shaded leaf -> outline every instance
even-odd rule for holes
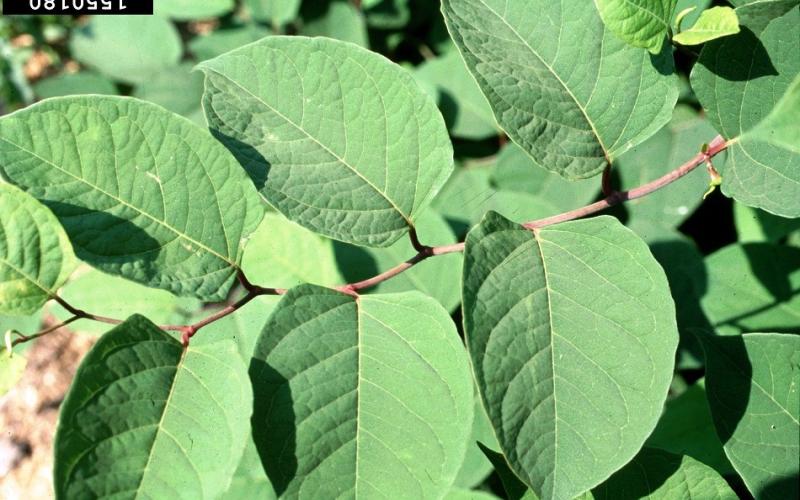
[[[587,178],[599,173],[622,153],[656,132],[669,118],[678,94],[671,55],[666,51],[654,56],[627,45],[606,29],[596,9],[572,2],[541,0],[463,0],[457,1],[445,0],[442,6],[448,27],[467,64],[487,98],[501,127],[540,165],[570,179]]]
[[[107,78],[99,74],[89,71],[83,71],[78,73],[67,73],[55,76],[38,81],[33,87],[35,94],[41,99],[70,95],[83,94],[98,94],[113,95],[117,94],[117,89],[113,82]]]
[[[248,8],[253,19],[262,22],[268,22],[277,27],[283,26],[297,18],[300,8],[301,0],[244,0],[244,5]]]
[[[465,456],[455,480],[455,486],[465,488],[473,488],[483,482],[493,469],[492,463],[488,459],[480,447],[480,443],[486,443],[488,447],[495,449],[500,448],[494,433],[476,389],[475,398],[475,406],[472,430],[468,438]]]
[[[0,182],[0,314],[20,316],[33,314],[48,300],[67,279],[75,265],[68,237],[52,212],[28,194],[14,186]]]
[[[197,126],[157,106],[129,98],[88,96],[53,99],[39,103],[0,119],[0,174],[48,205],[65,228],[78,257],[100,270],[175,293],[210,301],[224,299],[236,273],[243,239],[256,227],[263,214],[257,194],[236,161],[219,143]]]
[[[213,58],[252,42],[254,42],[270,34],[269,30],[258,25],[253,24],[244,25],[244,26],[218,30],[206,35],[202,35],[194,38],[188,44],[190,50],[200,62],[202,61]]]
[[[398,492],[413,498],[435,498],[449,490],[458,470],[472,421],[473,402],[467,357],[452,321],[438,303],[417,293],[354,297],[311,285],[301,285],[285,295],[268,322],[256,348],[250,372],[255,394],[253,425],[259,454],[280,497],[327,497],[347,494],[357,497]]]
[[[132,95],[137,98],[155,103],[168,110],[188,118],[204,128],[206,124],[201,107],[201,102],[204,88],[203,83],[203,75],[199,72],[192,72],[191,64],[184,64],[156,74],[145,82],[136,87]]]
[[[252,399],[245,366],[231,340],[205,342],[200,335],[188,348],[141,316],[133,316],[101,338],[83,360],[62,406],[55,441],[55,491],[58,498],[109,497],[122,494],[158,498],[215,498],[226,489],[242,454],[248,429],[246,425]]]
[[[677,0],[595,0],[599,12],[606,26],[621,39],[632,46],[644,48],[655,54],[659,53],[668,32]]]
[[[503,454],[492,449],[480,442],[479,446],[487,458],[493,465],[500,478],[507,496],[508,500],[537,500],[537,496],[521,481],[511,469],[506,459]]]
[[[683,45],[698,45],[719,38],[740,32],[737,15],[734,10],[729,7],[714,7],[703,12],[692,27],[677,34],[673,37],[673,41]]]
[[[773,215],[767,212],[757,209],[751,208],[739,203],[734,203],[733,208],[734,220],[738,236],[739,243],[758,242],[771,242],[776,243],[794,231],[800,230],[800,219],[789,219]]]
[[[381,56],[351,44],[323,38],[275,37],[268,38],[199,65],[206,75],[204,106],[209,125],[248,171],[265,199],[290,219],[320,234],[359,245],[388,246],[408,231],[419,212],[438,191],[452,170],[452,151],[444,124],[432,100],[421,91],[410,75]]]
[[[364,15],[350,2],[346,0],[338,0],[327,3],[310,4],[309,8],[326,9],[321,12],[315,12],[312,17],[303,13],[304,22],[301,34],[309,36],[323,36],[354,43],[363,47],[369,48],[369,40]]]
[[[475,376],[502,449],[515,473],[542,498],[571,498],[600,483],[634,456],[658,421],[671,379],[678,337],[674,309],[665,275],[643,242],[614,219],[605,216],[546,227],[531,232],[490,212],[467,236],[464,271],[464,327]]]
[[[205,0],[201,1],[191,0],[158,0],[154,5],[154,11],[156,15],[163,16],[182,21],[212,18],[220,16],[232,10],[235,4],[234,0]]]

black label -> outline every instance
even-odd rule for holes
[[[2,0],[2,15],[153,15],[153,0]]]

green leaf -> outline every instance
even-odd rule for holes
[[[217,30],[207,35],[202,35],[192,39],[188,45],[190,50],[195,56],[197,60],[202,61],[213,58],[269,35],[270,31],[258,25],[249,24],[244,26],[233,28]]]
[[[463,60],[456,51],[451,51],[442,56],[426,61],[415,69],[415,76],[420,80],[429,84],[435,89],[439,107],[451,132],[455,136],[470,139],[480,139],[498,135],[499,130],[490,107],[479,87],[468,71]]]
[[[42,319],[43,313],[41,309],[35,313],[27,316],[8,316],[0,314],[0,335],[5,333],[10,330],[16,331],[25,334],[29,334],[34,333],[39,330],[42,323]],[[14,347],[14,353],[22,353],[35,344],[35,341],[29,341]]]
[[[668,121],[678,93],[671,54],[666,50],[655,56],[627,45],[605,28],[596,9],[574,2],[542,0],[445,0],[442,6],[448,27],[471,72],[487,97],[499,124],[538,164],[570,179],[587,178],[599,173],[622,153],[649,137]]]
[[[74,260],[67,235],[52,212],[28,194],[18,188],[0,181],[0,314],[20,316],[33,314],[49,299],[66,280],[74,267]]]
[[[605,24],[614,34],[627,43],[635,47],[645,48],[655,55],[659,53],[668,32],[677,0],[594,0]]]
[[[794,231],[800,230],[800,219],[789,219],[773,215],[767,212],[760,210],[751,208],[739,203],[734,203],[733,208],[734,220],[738,236],[739,243],[758,242],[769,242],[776,243]]]
[[[146,82],[136,87],[132,95],[136,98],[152,102],[161,106],[168,110],[188,118],[204,128],[206,124],[201,106],[201,102],[204,88],[204,79],[201,72],[192,72],[192,64],[183,64],[156,74]]]
[[[310,283],[329,286],[341,284],[345,281],[337,266],[333,242],[296,225],[279,214],[267,213],[258,229],[250,237],[245,248],[242,260],[242,269],[252,282],[268,284],[275,287],[289,288],[301,283]]]
[[[598,196],[600,189],[599,183],[592,179],[577,181],[566,181],[560,176],[550,172],[541,167],[516,144],[510,143],[503,148],[498,156],[496,167],[492,172],[491,181],[499,190],[520,191],[534,195],[539,200],[552,206],[554,211],[545,215],[553,215],[588,204]]]
[[[800,451],[800,427],[798,423],[800,409],[799,374],[800,366],[800,336],[787,334],[754,333],[740,336],[723,337],[704,335],[700,337],[706,354],[706,381],[709,403],[718,434],[724,445],[726,454],[752,494],[758,499],[779,500],[798,497],[798,455]]]
[[[690,29],[680,32],[673,37],[673,41],[683,45],[698,45],[722,37],[739,33],[740,30],[737,16],[735,11],[729,7],[714,7],[704,11]]]
[[[498,497],[490,493],[483,491],[479,491],[460,488],[453,488],[447,492],[447,493],[444,497],[445,500],[497,500]]]
[[[753,243],[741,245],[729,245],[706,258],[707,288],[701,302],[703,310],[717,331],[723,334],[734,334],[759,331],[800,332],[800,249],[763,243]]]
[[[69,303],[94,314],[114,318],[126,318],[137,313],[145,316],[156,324],[185,324],[191,313],[199,309],[200,305],[199,301],[189,298],[179,298],[164,290],[150,288],[122,278],[108,275],[95,270],[81,269],[66,283],[59,295]],[[108,331],[109,325],[89,320],[82,320],[70,327],[74,330],[99,335]],[[52,304],[48,309],[60,321],[66,320],[73,315],[58,304]]]
[[[739,34],[706,43],[691,74],[691,83],[711,122],[724,138],[736,140],[728,149],[728,158],[724,166],[718,168],[723,176],[722,192],[742,203],[785,217],[799,217],[800,212],[800,158],[796,146],[787,145],[792,127],[787,127],[787,117],[796,115],[796,87],[792,83],[800,72],[800,58],[796,57],[796,42],[800,36],[800,11],[797,7],[797,0],[761,1],[735,9],[742,29]],[[775,117],[765,120],[775,107]],[[778,103],[791,87],[790,92]],[[774,143],[769,136],[777,138]]]
[[[440,193],[432,202],[432,207],[444,216],[451,224],[459,235],[463,235],[472,223],[478,221],[485,214],[487,205],[490,199],[495,195],[496,191],[490,184],[491,169],[482,167],[470,168],[461,167],[451,176],[443,187]]]
[[[279,27],[287,24],[297,18],[299,11],[301,0],[245,0],[244,5],[248,8],[253,19],[260,22],[269,22],[274,26]]]
[[[41,80],[33,86],[35,94],[41,99],[70,95],[83,94],[96,94],[113,95],[117,94],[117,89],[113,82],[107,78],[103,76],[90,71],[82,71],[82,72],[70,74],[62,74]]]
[[[504,455],[486,446],[482,443],[477,443],[487,458],[493,465],[500,478],[507,496],[509,500],[537,500],[536,496],[516,475],[511,469]]]
[[[419,213],[442,186],[452,170],[452,150],[443,120],[431,99],[425,95],[407,72],[375,53],[348,43],[323,38],[283,37],[273,36],[199,65],[206,75],[204,106],[209,125],[248,171],[265,199],[288,218],[316,232],[345,242],[370,246],[388,246],[408,231]]]
[[[101,338],[83,360],[62,406],[55,441],[55,491],[58,498],[91,498],[129,495],[153,498],[215,498],[226,489],[242,454],[248,430],[246,423],[252,400],[245,364],[239,357],[235,343],[228,339],[206,342],[199,335],[188,348],[141,316],[133,316]]]
[[[716,433],[707,400],[704,380],[701,379],[676,398],[667,402],[664,413],[655,429],[648,439],[646,446],[653,448],[658,448],[679,455],[687,455],[711,467],[721,474],[732,474],[733,469],[725,454],[721,443]]]
[[[304,10],[303,17],[305,22],[300,33],[307,36],[323,36],[357,44],[363,47],[369,48],[369,40],[364,15],[350,2],[346,0],[337,1],[313,3],[308,6],[309,9],[318,9],[311,15],[306,15]]]
[[[155,10],[154,14],[182,21],[206,19],[220,16],[234,9],[234,0],[205,0],[201,1],[191,0],[159,0],[154,3]]]
[[[800,127],[797,123],[797,117],[800,112],[800,74],[794,79],[789,88],[767,117],[752,129],[745,133],[742,140],[753,140],[766,143],[784,149],[787,153],[800,154]]]
[[[464,271],[464,327],[475,376],[501,447],[515,473],[542,498],[571,498],[600,483],[634,456],[658,421],[671,379],[678,336],[675,321],[675,311],[665,275],[643,242],[613,218],[604,216],[530,231],[491,213],[467,235]]]
[[[8,353],[4,347],[0,349],[0,397],[4,396],[22,377],[25,371],[27,364],[27,359],[19,353]]]
[[[358,498],[398,492],[413,498],[435,498],[444,494],[452,485],[464,454],[473,414],[473,398],[467,357],[452,321],[440,305],[416,292],[356,298],[314,285],[301,285],[286,293],[268,322],[256,348],[250,370],[255,396],[253,428],[262,461],[280,497],[327,497],[345,495]]]
[[[684,15],[681,21],[684,25],[691,25],[695,23],[700,16],[711,4],[711,0],[678,0],[673,11],[672,25],[675,26],[677,23],[679,14],[688,9],[694,9]]]
[[[78,256],[100,270],[181,295],[192,296],[208,301],[224,299],[236,273],[243,240],[255,229],[264,212],[250,181],[227,150],[199,127],[157,106],[129,98],[88,96],[61,98],[45,101],[0,119],[0,174],[48,205],[64,227]]]
[[[480,443],[485,443],[493,449],[499,448],[495,435],[481,402],[479,394],[476,389],[474,416],[472,430],[467,441],[467,449],[462,463],[455,480],[455,486],[465,488],[473,488],[483,482],[493,469],[492,463],[488,459],[480,447]]]
[[[233,475],[229,489],[219,497],[223,500],[250,500],[254,499],[269,500],[277,499],[277,497],[262,464],[254,441],[249,438],[243,456],[236,470]]]
[[[591,491],[596,500],[623,500],[685,498],[701,498],[723,500],[735,500],[739,498],[731,489],[723,478],[716,471],[691,457],[675,455],[661,450],[644,448],[633,460],[599,487]]]
[[[168,20],[155,16],[92,16],[86,25],[74,31],[70,43],[71,54],[79,61],[114,79],[133,84],[146,82],[152,75],[177,64],[182,54],[181,42],[178,32]]]

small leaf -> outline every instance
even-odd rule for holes
[[[627,43],[635,47],[647,48],[652,54],[658,54],[661,50],[664,41],[669,30],[669,25],[677,0],[594,0],[605,24],[612,32]]]
[[[473,488],[483,482],[493,469],[492,464],[487,458],[480,447],[480,443],[485,443],[493,449],[499,448],[494,432],[476,390],[474,417],[472,429],[467,441],[467,450],[454,483],[456,487]]]
[[[674,307],[665,275],[643,242],[613,218],[603,216],[529,231],[491,212],[467,235],[464,271],[464,328],[473,370],[499,442],[514,472],[543,499],[571,498],[591,489],[630,460],[656,425],[671,381],[678,338]]]
[[[595,500],[624,500],[682,498],[701,498],[723,500],[735,500],[739,498],[730,488],[723,477],[711,468],[688,456],[675,455],[661,450],[644,448],[634,459],[600,486],[591,492]]]
[[[82,71],[82,72],[70,74],[67,73],[51,77],[39,81],[33,86],[35,94],[41,99],[70,95],[83,94],[95,94],[114,95],[118,92],[116,87],[111,80],[103,76],[90,71]]]
[[[64,226],[78,257],[103,271],[176,293],[209,301],[224,299],[236,274],[243,240],[254,230],[264,213],[253,185],[228,151],[199,127],[155,105],[129,98],[85,96],[50,99],[0,119],[0,174],[46,204]]]
[[[90,16],[89,22],[73,32],[70,44],[71,54],[79,61],[114,79],[133,84],[146,82],[151,76],[167,68],[177,65],[183,52],[179,34],[173,25],[166,19],[156,16]]]
[[[337,496],[368,497],[395,491],[411,498],[437,498],[450,489],[463,457],[473,415],[473,397],[467,357],[455,328],[446,311],[434,301],[415,292],[355,297],[311,285],[301,285],[286,293],[264,329],[251,363],[250,374],[255,394],[253,429],[259,454],[279,496],[321,498]]]
[[[408,231],[420,211],[438,191],[452,171],[452,150],[443,121],[432,100],[426,96],[407,72],[377,54],[351,44],[323,38],[283,37],[272,36],[199,65],[206,75],[204,107],[210,127],[248,171],[265,199],[291,220],[321,234],[350,243],[369,246],[388,246]]]
[[[504,455],[479,442],[478,445],[488,459],[493,465],[503,485],[506,495],[509,500],[537,500],[536,496],[516,475],[511,469]]]
[[[736,334],[746,332],[773,331],[800,332],[800,249],[764,243],[751,243],[742,245],[731,245],[719,250],[706,258],[707,286],[701,301],[702,307],[715,329],[722,334]]]
[[[301,0],[245,0],[244,4],[248,9],[253,19],[260,22],[268,22],[277,27],[283,26],[297,18],[300,8]]]
[[[153,498],[182,498],[213,499],[226,490],[242,454],[249,429],[246,424],[252,401],[245,364],[239,356],[234,343],[228,339],[206,342],[200,337],[186,349],[175,339],[141,316],[133,316],[101,338],[83,360],[62,406],[55,441],[54,484],[57,498],[91,498],[129,495]]]
[[[325,36],[339,40],[354,43],[366,48],[370,47],[364,14],[350,1],[334,1],[327,3],[310,3],[307,9],[320,9],[307,15],[304,9],[303,16],[306,21],[300,33],[307,36]]]
[[[202,61],[213,58],[252,42],[259,40],[270,34],[269,30],[257,24],[248,24],[241,27],[217,30],[205,35],[201,35],[194,38],[188,43],[189,49],[195,56],[198,61]]]
[[[740,202],[785,217],[800,217],[800,153],[796,148],[797,126],[794,117],[797,113],[797,84],[792,82],[800,75],[800,60],[796,53],[796,43],[800,36],[800,11],[795,0],[777,0],[752,3],[735,9],[742,29],[738,34],[705,44],[691,74],[691,83],[711,122],[724,138],[735,141],[728,149],[727,160],[723,166],[717,165],[723,178],[722,192]]]
[[[66,280],[74,267],[74,260],[67,235],[53,213],[35,199],[18,188],[0,181],[0,314],[20,316],[33,314],[49,299]]]
[[[678,95],[673,62],[668,50],[654,56],[627,45],[605,28],[597,10],[582,3],[545,0],[445,0],[443,4],[443,12],[449,30],[468,67],[486,96],[500,126],[540,165],[569,179],[587,178],[599,173],[621,154],[653,134],[668,121]]]
[[[800,336],[788,334],[751,333],[740,336],[723,337],[708,335],[700,335],[706,356],[706,381],[709,403],[718,434],[724,445],[726,454],[752,494],[758,499],[777,500],[797,498],[800,474],[797,456],[800,452],[800,391],[798,391],[800,366]]]
[[[25,371],[27,364],[27,359],[20,354],[12,352],[12,353],[7,352],[5,348],[0,348],[0,397],[4,396],[22,377]]]
[[[205,0],[201,1],[191,0],[159,0],[154,3],[156,15],[167,17],[177,20],[183,21],[192,20],[201,20],[220,16],[232,10],[234,6],[234,0]]]
[[[729,7],[714,7],[703,12],[694,25],[689,29],[676,34],[673,38],[674,41],[682,45],[698,45],[711,40],[738,33],[740,30],[737,16],[735,11]]]
[[[676,15],[673,22],[674,27],[676,32],[681,31],[681,27],[684,20],[687,16],[697,9],[697,6],[691,6],[681,10]]]

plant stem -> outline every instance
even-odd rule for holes
[[[523,223],[523,227],[532,230],[559,223],[581,218],[601,211],[624,202],[646,196],[676,181],[727,148],[732,143],[718,136],[710,142],[706,151],[699,153],[679,167],[657,179],[627,191],[613,191],[609,187],[607,168],[603,175],[603,183],[605,198],[591,204],[553,216]],[[418,253],[409,259],[375,276],[364,280],[335,287],[335,289],[351,295],[358,296],[358,291],[375,286],[398,275],[430,257],[464,251],[465,242],[433,247],[425,246],[420,242],[413,228],[409,234],[412,246]],[[238,280],[247,293],[237,301],[191,325],[159,325],[162,330],[180,331],[184,346],[188,346],[190,338],[202,328],[239,310],[255,298],[262,295],[283,295],[288,291],[283,288],[262,287],[251,283],[240,268],[237,272]],[[14,341],[14,345],[39,337],[79,319],[83,318],[114,325],[122,323],[121,320],[100,316],[76,308],[57,295],[52,298],[74,316],[60,324],[33,335],[21,337]]]

